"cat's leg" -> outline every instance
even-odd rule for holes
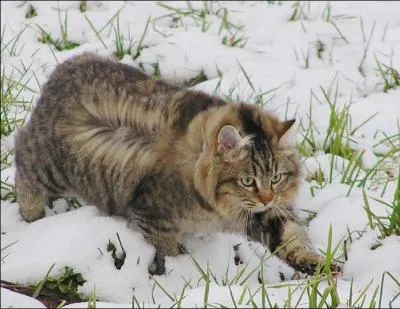
[[[177,256],[182,253],[182,249],[179,244],[180,236],[179,230],[172,220],[163,220],[161,215],[155,217],[158,219],[147,219],[152,216],[146,212],[139,215],[133,212],[129,212],[129,224],[132,229],[138,231],[143,235],[147,242],[154,246],[156,250],[154,259],[148,270],[151,275],[160,275],[165,274],[165,256]]]
[[[325,262],[321,256],[311,250],[308,239],[306,235],[306,232],[303,227],[298,224],[293,220],[282,225],[280,236],[280,247],[277,251],[277,255],[284,260],[295,269],[308,273],[313,273],[318,264],[319,265],[323,266]]]
[[[287,218],[279,217],[270,217],[266,214],[258,214],[253,217],[253,224],[249,224],[247,230],[247,234],[252,240],[260,242],[268,246],[271,252],[276,252],[277,256],[284,260],[290,265],[297,270],[311,274],[315,272],[316,267],[318,264],[323,265],[325,260],[322,257],[311,250],[308,238],[303,227],[298,224],[295,220],[287,220]]]
[[[15,181],[16,199],[19,206],[19,212],[25,221],[30,222],[34,221],[43,217],[44,215],[44,208],[46,204],[50,199],[50,196],[46,190],[42,189],[34,188],[29,181],[25,179],[17,171]]]
[[[160,231],[157,233],[147,233],[143,236],[155,247],[156,251],[155,256],[153,262],[149,267],[149,273],[153,275],[161,275],[165,274],[166,269],[165,268],[165,256],[178,256],[181,252],[178,240],[179,235],[176,233],[164,233]]]

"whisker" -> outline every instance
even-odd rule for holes
[[[240,216],[240,211],[236,211],[234,214],[233,218],[231,222],[231,231],[236,232],[236,228],[238,224],[239,214]]]
[[[277,217],[279,221],[283,224],[285,223],[283,219],[282,220],[282,216],[284,218],[286,218],[285,215],[280,208],[281,207],[274,207],[274,213],[275,217]]]
[[[223,210],[222,212],[218,212],[219,216],[220,217],[217,217],[211,220],[210,222],[212,225],[215,221],[220,220],[221,220],[222,215],[223,215],[230,212],[236,208],[235,206],[232,206],[228,208]]]
[[[240,211],[238,218],[237,232],[240,233],[242,232],[242,227],[244,216],[244,209]]]
[[[243,211],[243,219],[242,232],[241,230],[242,234],[244,234],[246,233],[246,228],[248,220],[248,210],[246,207]]]
[[[249,213],[250,213],[249,209],[246,208],[245,211],[246,214],[245,221],[243,228],[243,234],[246,234],[247,227],[249,223]]]
[[[250,230],[248,231],[252,234],[254,231],[254,223],[253,214],[249,209],[247,212],[247,221],[246,230]],[[246,234],[246,231],[245,232]]]
[[[241,222],[242,218],[243,211],[241,210],[239,211],[238,212],[237,219],[236,228],[235,226],[235,231],[238,233],[240,233]]]

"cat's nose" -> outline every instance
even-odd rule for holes
[[[273,193],[270,191],[264,191],[266,192],[261,192],[259,195],[259,200],[264,204],[268,204],[271,200],[272,202],[273,197]]]

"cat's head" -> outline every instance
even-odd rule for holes
[[[292,126],[295,120],[280,121],[273,115],[254,105],[242,104],[236,104],[232,107],[228,107],[222,115],[216,116],[208,123],[207,134],[207,146],[204,150],[203,163],[198,165],[197,176],[197,186],[213,205],[221,211],[227,213],[245,209],[252,213],[257,213],[271,210],[277,214],[285,215],[292,208],[298,185],[299,173],[299,164],[293,144],[289,142],[293,137]]]

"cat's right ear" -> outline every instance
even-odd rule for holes
[[[244,159],[247,155],[247,151],[242,147],[245,145],[244,140],[241,136],[239,132],[234,126],[230,125],[226,125],[221,128],[218,135],[218,139],[217,152],[221,154],[224,161],[229,162],[233,162]]]

